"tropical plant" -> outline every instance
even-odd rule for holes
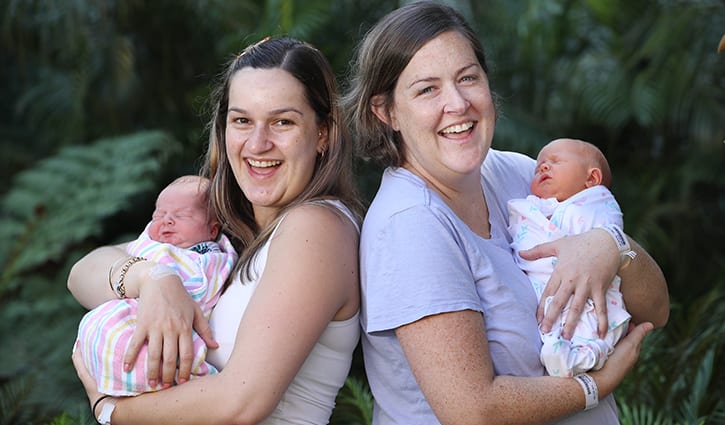
[[[70,264],[99,240],[109,237],[106,226],[112,218],[136,222],[137,206],[151,203],[163,169],[179,152],[179,143],[163,132],[147,132],[125,137],[100,140],[86,147],[72,146],[63,149],[55,156],[39,162],[33,167],[17,175],[10,190],[2,200],[0,259],[0,302],[3,306],[0,334],[7,342],[0,347],[0,385],[5,389],[0,394],[0,403],[8,403],[13,408],[3,409],[0,417],[8,423],[34,423],[83,400],[77,380],[70,371],[70,352],[83,309],[70,296],[64,285]]]
[[[338,425],[372,425],[373,398],[367,385],[362,378],[351,376],[347,379],[336,400],[336,405],[331,418],[331,423]]]
[[[592,0],[582,1],[543,0],[527,2],[474,3],[475,21],[493,64],[492,87],[498,92],[500,103],[495,146],[534,153],[548,140],[561,136],[577,137],[594,142],[606,153],[614,172],[614,191],[625,213],[625,228],[657,259],[669,281],[673,312],[668,326],[647,339],[638,366],[617,391],[623,416],[632,423],[723,423],[722,390],[725,386],[722,342],[725,338],[722,304],[725,287],[725,249],[720,242],[725,236],[717,221],[725,215],[725,158],[722,142],[725,138],[725,56],[716,52],[725,27],[725,9],[716,1],[656,1]]]
[[[246,44],[268,35],[289,34],[312,42],[328,55],[342,82],[355,43],[376,19],[403,2],[380,0],[240,0],[76,1],[6,0],[0,1],[0,92],[7,101],[0,105],[0,192],[0,333],[0,350],[0,423],[56,424],[94,423],[68,357],[82,309],[64,287],[70,265],[93,247],[130,238],[143,226],[157,189],[176,175],[197,171],[204,146],[207,96],[218,69]],[[609,158],[615,175],[614,191],[625,212],[625,228],[659,261],[669,281],[673,311],[668,327],[649,336],[636,367],[617,391],[623,424],[725,424],[722,401],[725,273],[725,233],[719,223],[725,212],[725,157],[722,146],[725,135],[725,55],[715,53],[725,25],[725,13],[719,0],[530,0],[481,2],[449,1],[465,13],[480,32],[492,66],[492,86],[499,96],[499,113],[494,146],[533,154],[549,139],[561,136],[579,137],[597,143]],[[370,423],[372,403],[358,351],[350,377],[339,397],[332,424]],[[358,169],[360,186],[369,200],[377,186],[380,170],[361,162]]]

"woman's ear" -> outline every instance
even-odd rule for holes
[[[587,188],[596,186],[602,184],[602,173],[601,169],[597,168],[591,168],[589,170],[587,179],[585,184]]]
[[[393,130],[398,131],[397,121],[394,115],[391,111],[387,104],[387,96],[382,94],[374,95],[371,99],[370,106],[372,111],[376,116],[379,120],[393,128]]]
[[[329,130],[328,126],[323,124],[319,127],[318,132],[317,152],[322,155],[328,148],[328,140]]]

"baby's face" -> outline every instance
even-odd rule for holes
[[[589,175],[589,159],[581,148],[575,144],[564,140],[559,140],[549,144],[542,149],[538,155],[535,175],[531,185],[531,193],[539,197],[547,199],[552,197],[562,201],[587,188],[586,182]]]
[[[152,215],[152,222],[148,232],[152,240],[164,243],[169,243],[182,248],[188,248],[198,243],[216,239],[216,226],[214,221],[210,220],[207,210],[198,191],[199,187],[197,182],[175,183],[164,189],[158,196],[155,209]]]

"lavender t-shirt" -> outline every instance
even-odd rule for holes
[[[487,240],[473,233],[421,179],[402,168],[386,170],[379,190],[364,221],[360,249],[361,262],[363,349],[366,373],[375,399],[373,424],[435,424],[439,423],[417,384],[395,335],[393,329],[434,314],[468,309],[484,313],[489,347],[496,375],[542,376],[545,372],[539,360],[540,340],[535,316],[537,300],[528,280],[513,261],[509,245],[506,203],[509,199],[527,196],[534,167],[534,161],[523,155],[490,150],[482,169],[482,184],[489,208],[492,238]],[[610,397],[597,408],[572,417],[579,424],[617,424],[614,400]]]

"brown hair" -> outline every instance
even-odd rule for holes
[[[340,115],[337,100],[337,87],[334,73],[328,61],[320,51],[307,43],[289,38],[268,38],[248,47],[229,64],[212,98],[214,107],[205,164],[202,173],[211,179],[210,196],[211,205],[224,229],[241,254],[232,276],[243,267],[248,274],[250,261],[259,248],[267,241],[276,225],[285,212],[299,205],[323,199],[338,199],[345,203],[360,220],[362,215],[362,209],[353,180],[351,140],[345,126],[340,125]],[[245,196],[236,181],[225,151],[226,118],[228,109],[230,82],[237,71],[249,67],[260,69],[281,69],[288,72],[303,84],[307,100],[316,114],[318,124],[328,129],[328,144],[324,155],[318,155],[311,181],[297,199],[282,209],[275,220],[263,229],[259,229],[256,223],[251,203]]]
[[[383,94],[384,102],[389,108],[393,103],[393,93],[399,77],[417,51],[430,40],[445,32],[456,31],[468,40],[484,72],[488,75],[488,69],[483,48],[475,33],[462,16],[451,7],[428,1],[423,1],[404,6],[386,15],[367,33],[357,49],[356,55],[351,65],[351,77],[348,90],[342,100],[343,109],[346,115],[346,121],[356,139],[358,155],[375,160],[384,166],[400,166],[403,159],[402,145],[399,134],[375,116],[371,108],[372,97]]]

